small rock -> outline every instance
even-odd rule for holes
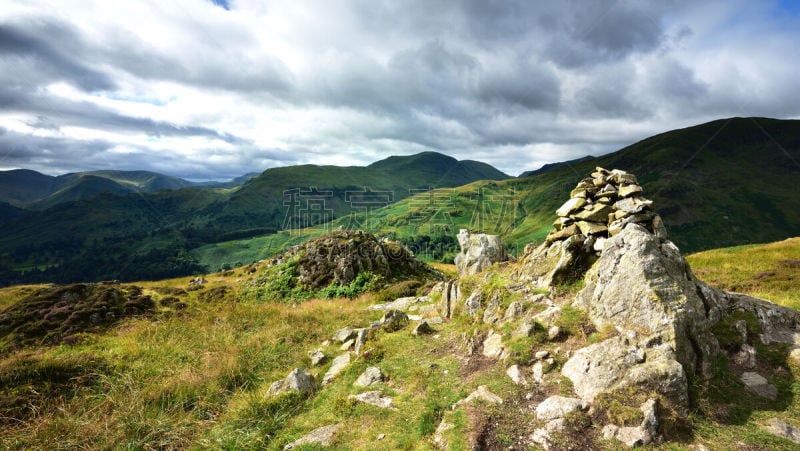
[[[355,386],[366,387],[384,381],[384,376],[379,367],[368,367],[358,378],[354,383]]]
[[[556,340],[561,334],[561,328],[558,326],[553,326],[548,329],[548,337],[550,341]]]
[[[336,342],[343,343],[355,337],[357,332],[356,330],[349,327],[345,327],[335,332],[332,338],[332,340]]]
[[[571,412],[578,411],[583,408],[583,402],[577,398],[570,398],[559,396],[551,396],[537,406],[536,411],[537,419],[544,421],[548,421],[562,418]]]
[[[443,448],[446,448],[446,444],[444,439],[443,434],[449,430],[453,429],[456,426],[452,423],[450,423],[442,419],[435,432],[434,438],[434,442],[439,445]]]
[[[307,393],[313,391],[315,386],[314,377],[310,374],[296,367],[286,378],[275,382],[268,388],[268,395],[273,396],[294,391],[303,393]]]
[[[527,381],[524,376],[523,372],[519,366],[515,364],[507,369],[506,373],[512,380],[515,384],[520,385],[527,385]]]
[[[441,317],[437,316],[433,317],[431,317],[426,319],[426,320],[429,324],[438,325],[443,324],[443,320]]]
[[[488,390],[487,386],[484,385],[480,386],[468,396],[465,400],[460,401],[455,405],[460,405],[463,403],[484,402],[490,404],[503,404],[503,399]]]
[[[551,369],[554,364],[554,359],[543,359],[545,360],[538,361],[533,365],[532,372],[534,382],[538,383],[542,383],[544,380],[544,375]]]
[[[323,379],[323,385],[327,385],[333,381],[350,363],[350,353],[345,353],[335,358],[331,366],[324,376]]]
[[[355,339],[355,351],[356,355],[360,355],[362,348],[366,344],[370,330],[373,328],[362,328],[364,329],[359,329],[357,335]]]
[[[777,436],[784,438],[796,443],[800,444],[800,428],[792,426],[777,418],[772,418],[768,420],[766,425],[761,427],[766,431]]]
[[[435,330],[431,327],[427,321],[420,321],[411,333],[416,336],[425,335],[435,333]]]
[[[521,338],[530,337],[534,332],[536,328],[536,322],[532,319],[528,318],[520,322],[519,326],[512,333],[512,337],[517,338]],[[800,355],[800,352],[797,354]]]
[[[734,363],[746,369],[754,369],[757,364],[756,354],[757,355],[756,349],[752,346],[747,344],[743,344],[739,352],[733,357]]]
[[[475,290],[464,302],[465,310],[466,314],[470,316],[474,316],[481,307],[483,298],[482,292],[479,290]]]
[[[545,350],[541,350],[543,351],[538,351],[535,353],[535,357],[537,360],[541,360],[546,358],[550,355],[549,351]]]
[[[776,387],[768,383],[767,379],[755,372],[744,372],[740,378],[746,387],[761,397],[773,400],[777,398],[778,391]]]
[[[492,331],[483,342],[483,355],[490,358],[500,358],[503,354],[504,348],[502,342],[502,336]]]
[[[380,391],[369,391],[356,395],[352,395],[348,396],[348,399],[354,399],[358,401],[378,407],[386,409],[395,409],[392,405],[392,398],[383,396]]]
[[[340,348],[341,351],[348,351],[354,344],[355,343],[355,339],[350,339],[346,341],[345,341]]]
[[[290,450],[305,444],[318,444],[322,446],[329,446],[335,434],[341,426],[340,424],[335,424],[315,429],[305,436],[285,446],[283,450]]]
[[[509,321],[521,315],[524,311],[522,303],[518,301],[513,301],[507,308],[503,317],[503,321]]]
[[[389,332],[393,332],[401,329],[407,326],[409,322],[409,318],[407,314],[401,311],[397,310],[388,310],[384,315],[380,321],[381,326],[385,331]]]
[[[386,436],[387,435],[382,433],[378,435],[377,440],[383,440]]]
[[[327,360],[326,355],[320,350],[315,350],[313,351],[309,351],[308,355],[309,355],[311,362],[311,366],[314,367],[324,364]]]

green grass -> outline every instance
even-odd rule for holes
[[[782,241],[766,244],[741,246],[712,250],[689,255],[687,259],[696,275],[702,280],[714,286],[729,291],[739,292],[766,299],[778,304],[800,310],[800,245],[800,238],[793,238]]]

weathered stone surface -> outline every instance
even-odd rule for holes
[[[275,396],[283,393],[294,392],[308,393],[314,390],[315,386],[314,376],[298,368],[296,368],[283,379],[275,382],[268,388],[268,395]]]
[[[614,212],[614,209],[610,206],[602,203],[598,203],[593,205],[590,210],[584,210],[575,214],[573,217],[578,220],[583,221],[603,223],[607,223],[608,219],[608,215]],[[587,234],[582,227],[581,230],[584,234]]]
[[[323,379],[323,385],[327,385],[333,381],[350,363],[351,359],[349,353],[346,353],[339,356],[334,359],[331,366],[324,376]]]
[[[389,409],[396,410],[392,404],[393,401],[391,397],[384,396],[380,391],[370,391],[355,395],[351,395],[347,397],[350,399],[354,399],[361,402],[385,409]]]
[[[784,438],[796,443],[800,444],[800,427],[792,426],[785,422],[777,418],[772,418],[766,421],[768,422],[761,428],[766,431],[779,437]]]
[[[501,304],[502,300],[500,294],[496,292],[491,295],[486,307],[484,311],[483,320],[484,324],[493,324],[497,322],[501,319]]]
[[[758,395],[758,396],[773,400],[777,398],[778,392],[777,388],[769,383],[767,379],[755,372],[744,372],[740,377],[741,380],[747,388]]]
[[[354,280],[360,272],[368,271],[381,276],[385,280],[391,280],[400,277],[441,278],[441,274],[416,259],[410,251],[400,242],[377,238],[370,233],[358,230],[337,230],[292,248],[280,256],[273,259],[269,264],[279,264],[293,259],[297,259],[297,283],[305,289],[318,290],[329,286],[335,282],[345,285]]]
[[[436,332],[430,325],[427,321],[423,320],[416,325],[412,332],[413,335],[418,336],[431,334]]]
[[[583,403],[581,399],[558,396],[551,396],[538,405],[536,409],[536,415],[538,420],[543,421],[549,421],[564,417],[568,414],[572,412],[581,410],[583,407]]]
[[[322,446],[329,446],[333,440],[334,436],[341,426],[341,423],[318,428],[310,432],[303,437],[285,446],[283,450],[291,450],[299,446],[309,444],[316,444]]]
[[[510,377],[513,382],[518,385],[527,385],[527,380],[524,376],[523,372],[519,365],[513,365],[506,370],[506,374]]]
[[[520,316],[524,311],[523,303],[519,301],[515,301],[510,303],[505,312],[503,316],[503,322],[511,321]]]
[[[562,374],[573,382],[575,392],[583,399],[589,401],[593,400],[598,394],[628,387],[639,387],[646,390],[655,390],[684,405],[688,402],[688,386],[683,366],[673,358],[671,350],[663,346],[656,341],[651,343],[653,348],[641,348],[622,337],[614,337],[579,350],[562,366]]]
[[[449,280],[434,287],[429,295],[429,296],[433,296],[438,293],[440,296],[440,300],[437,307],[440,315],[445,318],[452,318],[454,308],[456,306],[460,296],[460,290],[457,280]]]
[[[465,309],[465,313],[470,316],[474,316],[481,307],[483,299],[483,293],[479,290],[475,290],[465,301],[464,305]]]
[[[587,254],[583,249],[584,235],[574,235],[562,241],[557,241],[550,244],[545,243],[531,250],[522,257],[522,265],[515,275],[521,280],[530,282],[535,286],[544,288],[579,280],[596,259],[595,254]]]
[[[718,351],[718,344],[710,329],[721,316],[720,306],[714,299],[705,296],[700,288],[702,284],[694,276],[676,246],[670,242],[658,238],[639,225],[629,224],[622,233],[608,240],[601,258],[586,276],[586,286],[577,296],[575,306],[585,309],[598,328],[613,327],[620,331],[630,331],[657,345],[647,346],[648,364],[652,364],[654,360],[662,360],[664,370],[671,367],[670,360],[677,360],[690,374],[709,368]]]
[[[401,311],[397,310],[390,310],[385,313],[380,322],[382,329],[388,332],[393,332],[401,329],[407,326],[409,322],[409,318],[407,314]]]
[[[354,350],[356,355],[360,355],[361,351],[366,343],[369,336],[369,332],[375,328],[371,327],[367,328],[358,329],[354,344],[356,349]]]
[[[347,351],[351,348],[352,348],[355,343],[355,339],[353,338],[346,341],[341,345],[340,350],[343,351]]]
[[[554,364],[554,360],[549,358],[537,361],[532,368],[532,377],[533,381],[539,384],[544,382],[545,373],[546,374],[550,371]]]
[[[641,186],[637,185],[622,185],[618,190],[618,196],[622,198],[628,197],[634,194],[640,193],[643,191]]]
[[[740,352],[733,356],[734,363],[746,369],[752,369],[756,367],[757,363],[756,355],[757,355],[756,349],[752,346],[746,343],[741,346]]]
[[[459,406],[465,403],[477,403],[498,404],[502,404],[503,402],[502,398],[488,390],[487,386],[484,385],[480,386],[474,391],[465,399],[455,404],[454,408]]]
[[[455,263],[458,269],[459,276],[476,274],[484,270],[496,262],[500,262],[508,260],[508,255],[498,236],[494,235],[478,234],[471,234],[465,229],[461,229],[457,237],[461,250],[459,254],[455,257]]]
[[[483,343],[483,352],[484,356],[491,358],[499,358],[503,355],[504,347],[502,341],[502,337],[503,336],[493,331],[492,330]]]
[[[384,376],[380,368],[376,367],[368,367],[358,378],[354,383],[355,386],[366,387],[384,381]]]
[[[582,235],[591,235],[600,234],[608,231],[608,226],[604,223],[596,222],[580,221],[576,223]]]
[[[652,201],[647,200],[643,200],[634,196],[629,198],[625,198],[618,201],[614,203],[614,209],[621,210],[629,214],[636,214],[641,212],[652,208]]]
[[[561,327],[553,325],[555,326],[551,326],[548,330],[548,339],[551,341],[555,340],[560,336],[562,331],[561,332]]]
[[[326,355],[320,350],[309,351],[309,357],[311,361],[311,366],[314,367],[321,365],[327,361]]]
[[[568,200],[560,207],[556,210],[556,214],[560,217],[566,217],[572,213],[579,211],[587,203],[585,198],[573,197]]]
[[[431,301],[430,296],[413,296],[409,297],[402,297],[388,303],[379,304],[375,304],[368,307],[368,310],[401,310],[405,311],[410,309],[418,304],[423,304]]]
[[[333,334],[332,340],[336,342],[343,343],[351,339],[355,338],[357,333],[356,329],[348,327],[340,329]]]
[[[656,412],[657,401],[651,398],[640,407],[644,417],[640,425],[635,427],[620,427],[612,424],[605,426],[602,430],[603,437],[606,439],[616,439],[631,448],[646,445],[652,443],[657,437],[658,422]]]

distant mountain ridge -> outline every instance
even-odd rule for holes
[[[202,270],[186,251],[206,244],[272,233],[285,229],[294,229],[345,216],[354,211],[369,211],[432,188],[450,188],[486,179],[503,180],[511,177],[485,163],[459,160],[436,152],[425,152],[416,155],[388,158],[367,166],[348,167],[305,165],[271,168],[235,188],[224,190],[190,186],[173,190],[125,192],[131,186],[115,181],[100,180],[90,174],[79,177],[49,205],[39,204],[44,210],[30,212],[4,224],[0,240],[0,281],[56,280],[63,281],[121,279],[127,280],[169,277]],[[144,184],[141,177],[131,183]],[[80,196],[93,192],[90,198]]]
[[[174,190],[191,187],[204,186],[215,188],[233,188],[241,184],[258,173],[251,173],[226,182],[192,182],[180,178],[149,171],[132,171],[108,170],[88,171],[64,174],[59,176],[49,176],[26,168],[0,172],[0,201],[25,209],[43,210],[60,203],[80,200],[101,193],[123,194],[137,192],[149,193],[164,190]]]

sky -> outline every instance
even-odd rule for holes
[[[178,0],[93,1],[89,0],[4,0],[0,13],[0,170],[27,168],[50,174],[102,169],[149,170],[194,180],[223,180],[272,167],[299,164],[365,165],[389,156],[431,151],[486,162],[514,176],[549,163],[611,152],[655,134],[730,116],[800,118],[800,1],[606,1],[584,0],[534,1],[336,0],[332,1]]]

